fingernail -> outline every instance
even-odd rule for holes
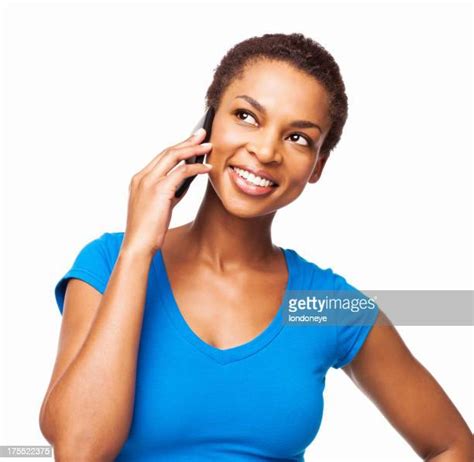
[[[200,146],[204,147],[208,148],[206,147],[211,147],[212,145],[212,143],[211,142],[207,142],[205,143],[201,143]]]
[[[212,168],[212,165],[207,163],[203,163],[203,165],[209,168]]]
[[[205,129],[204,128],[200,128],[192,135],[196,137],[204,133],[205,131]]]

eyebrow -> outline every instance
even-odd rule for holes
[[[246,101],[259,111],[265,115],[267,114],[267,110],[263,105],[253,98],[247,95],[238,95],[235,99],[240,98]],[[291,121],[290,126],[297,128],[317,128],[322,133],[321,127],[317,124],[307,120],[296,120],[292,122]]]

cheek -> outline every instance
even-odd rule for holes
[[[291,166],[288,176],[290,184],[290,186],[296,189],[304,189],[309,179],[314,168],[314,162],[301,162]]]
[[[234,154],[236,149],[245,145],[246,141],[244,135],[238,130],[229,126],[229,124],[221,124],[215,123],[212,128],[211,139],[213,146],[211,157],[214,153],[214,161],[226,158],[225,153],[229,156]]]
[[[239,146],[245,143],[245,139],[242,134],[238,131],[240,130],[226,128],[228,129],[222,129],[219,133],[218,139],[220,144],[224,147],[232,147]]]

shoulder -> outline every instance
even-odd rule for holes
[[[59,308],[62,313],[66,289],[68,281],[72,278],[80,279],[88,283],[101,293],[103,293],[105,289],[112,271],[117,259],[122,244],[124,232],[105,232],[100,235],[81,243],[77,246],[79,250],[67,272],[62,274],[55,286],[54,292]]]
[[[101,265],[105,270],[112,271],[118,257],[124,236],[124,232],[113,232],[105,232],[89,241],[84,245],[78,255],[76,263],[82,264],[83,263]]]
[[[88,245],[95,246],[102,251],[108,263],[114,264],[118,256],[123,240],[124,232],[116,231],[111,232],[105,232],[95,239],[91,241]]]
[[[97,240],[101,241],[106,248],[113,248],[120,247],[122,243],[124,235],[124,231],[112,231],[110,232],[105,232],[98,237]]]
[[[291,248],[286,248],[285,251],[293,267],[299,288],[299,289],[304,290],[316,289],[339,290],[351,287],[344,276],[334,271],[333,268],[323,266],[308,258],[304,257],[298,252]]]
[[[302,291],[310,291],[320,301],[318,313],[326,315],[328,324],[332,326],[333,338],[335,345],[332,366],[337,369],[346,366],[356,356],[376,321],[380,311],[377,303],[347,281],[345,277],[330,268],[324,268],[316,263],[305,258],[292,249],[288,249],[298,274],[298,280],[296,284],[296,289]]]

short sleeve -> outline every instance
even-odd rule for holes
[[[332,367],[338,369],[347,365],[353,360],[361,348],[376,321],[380,310],[374,300],[366,296],[360,291],[348,283],[344,277],[336,275],[335,289],[338,294],[347,301],[348,308],[338,313],[338,321],[336,327],[336,336],[337,340],[336,357]]]
[[[56,284],[54,291],[57,304],[62,316],[65,295],[67,284],[69,279],[74,278],[80,279],[88,283],[101,293],[105,291],[112,269],[113,265],[110,258],[110,241],[112,237],[110,233],[104,233],[99,237],[87,243],[80,251],[76,257],[71,267]]]

